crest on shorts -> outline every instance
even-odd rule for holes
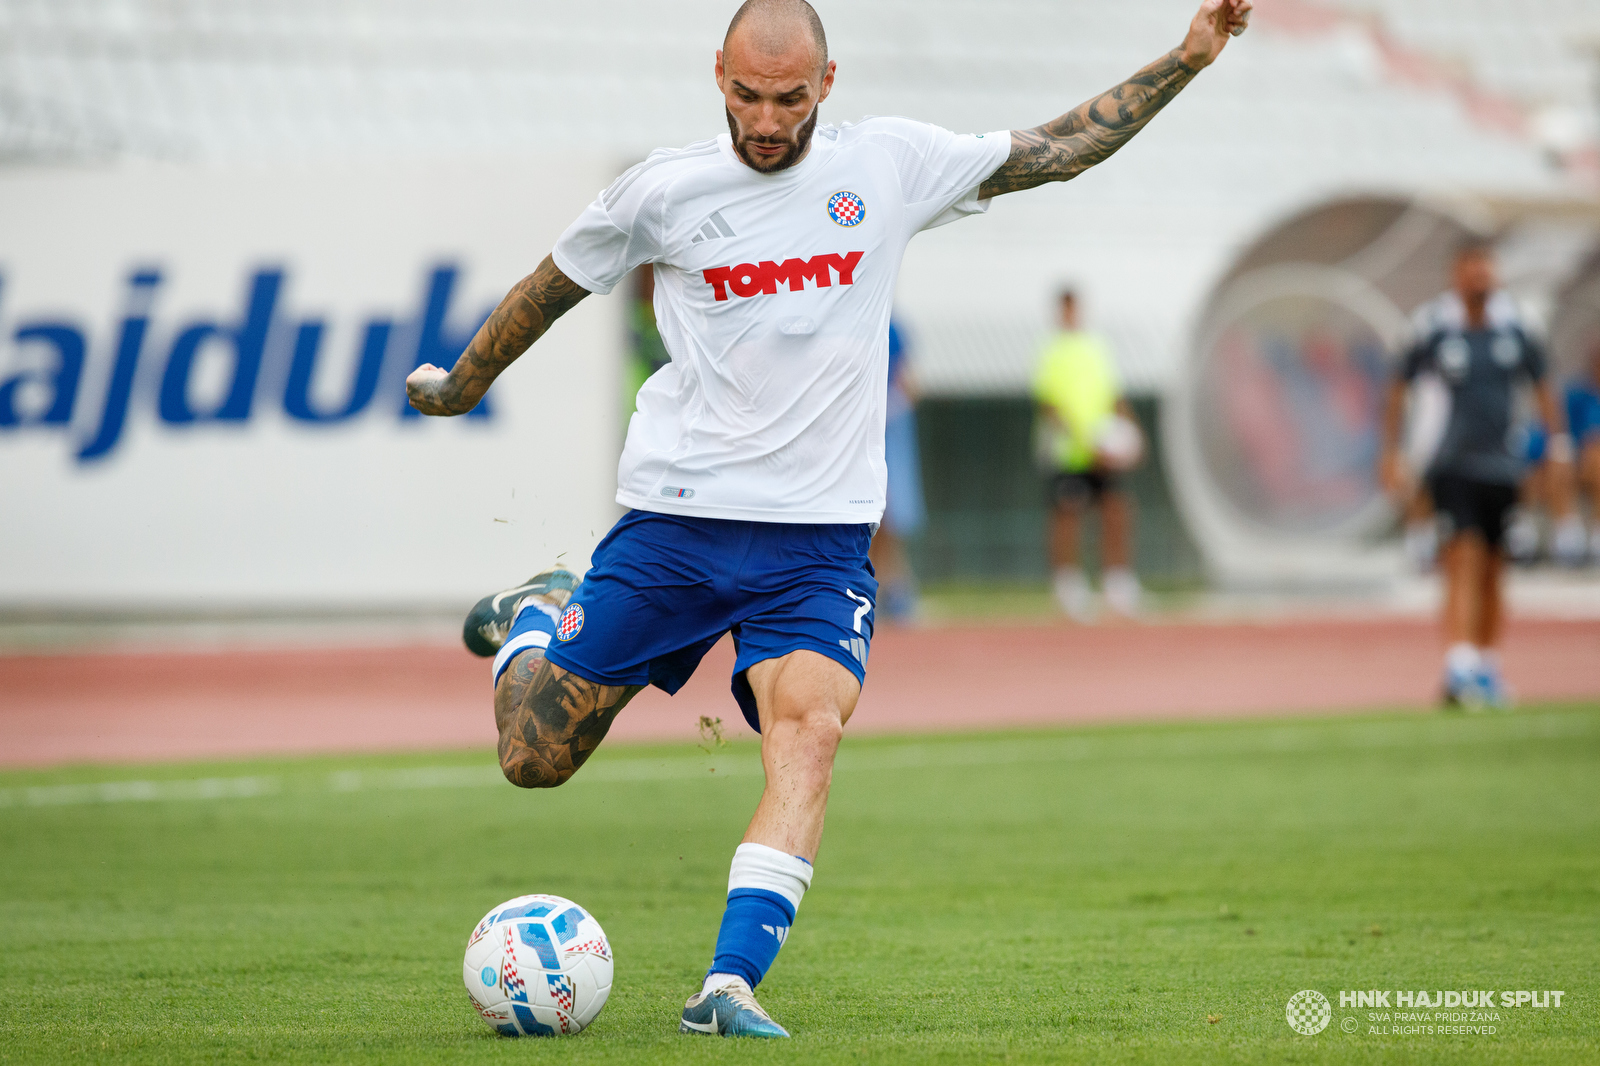
[[[857,194],[849,191],[840,191],[832,195],[828,201],[827,206],[829,217],[836,223],[845,227],[853,227],[864,221],[866,210],[864,202]]]
[[[584,610],[580,604],[571,604],[561,616],[556,629],[556,637],[563,642],[572,640],[582,629],[584,622]]]

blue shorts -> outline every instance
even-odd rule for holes
[[[1592,435],[1600,437],[1600,390],[1583,385],[1575,385],[1569,388],[1566,398],[1570,433],[1576,444],[1582,447]]]
[[[597,546],[587,575],[572,599],[547,650],[547,660],[592,682],[608,685],[654,685],[672,695],[687,682],[704,655],[726,633],[732,633],[737,653],[731,689],[747,722],[759,732],[759,716],[745,672],[756,663],[805,648],[834,659],[864,682],[878,585],[867,557],[872,528],[865,524],[810,525],[704,519],[634,510],[626,514]]]
[[[1527,465],[1536,465],[1543,462],[1547,450],[1548,438],[1544,428],[1541,424],[1533,424],[1525,429],[1521,439],[1521,457]]]

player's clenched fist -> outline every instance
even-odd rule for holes
[[[422,364],[406,378],[406,389],[410,404],[421,413],[429,415],[454,415],[454,410],[442,401],[441,392],[448,376],[448,372],[432,364]]]
[[[1205,0],[1191,24],[1182,48],[1184,63],[1196,68],[1207,66],[1219,56],[1230,36],[1239,36],[1247,28],[1252,7],[1251,0]]]

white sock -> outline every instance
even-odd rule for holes
[[[1446,666],[1449,671],[1456,674],[1466,674],[1477,670],[1481,663],[1481,657],[1479,649],[1471,643],[1465,642],[1459,642],[1452,645],[1447,652],[1445,660]]]
[[[1106,599],[1113,609],[1124,615],[1132,615],[1138,611],[1142,595],[1142,588],[1135,573],[1129,567],[1113,567],[1106,570],[1103,576],[1103,586]]]
[[[712,972],[708,974],[703,984],[702,994],[707,994],[717,989],[733,984],[740,986],[742,990],[748,994],[753,994],[753,990],[749,986],[745,979],[737,975]]]
[[[730,867],[729,892],[742,888],[763,889],[785,897],[796,911],[813,878],[813,866],[804,859],[765,845],[749,842],[738,845]]]
[[[1055,571],[1053,581],[1053,592],[1059,606],[1068,615],[1080,621],[1090,620],[1093,616],[1093,593],[1086,575],[1082,569],[1077,567],[1061,567]]]

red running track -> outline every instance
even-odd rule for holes
[[[851,731],[957,730],[1133,720],[1219,718],[1431,706],[1436,691],[1440,644],[1431,623],[1403,620],[1157,625],[1091,629],[1045,625],[883,630],[874,641],[870,676]],[[188,653],[0,656],[0,766],[38,766],[75,762],[123,762],[321,752],[358,752],[494,745],[487,663],[454,646],[315,650],[246,650]],[[1524,700],[1600,699],[1600,621],[1517,621],[1504,651],[1508,678]],[[709,655],[690,684],[673,699],[653,689],[641,694],[616,722],[611,735],[618,740],[682,740],[696,737],[698,716],[723,717],[734,737],[746,732],[727,688],[733,653],[726,640]]]

